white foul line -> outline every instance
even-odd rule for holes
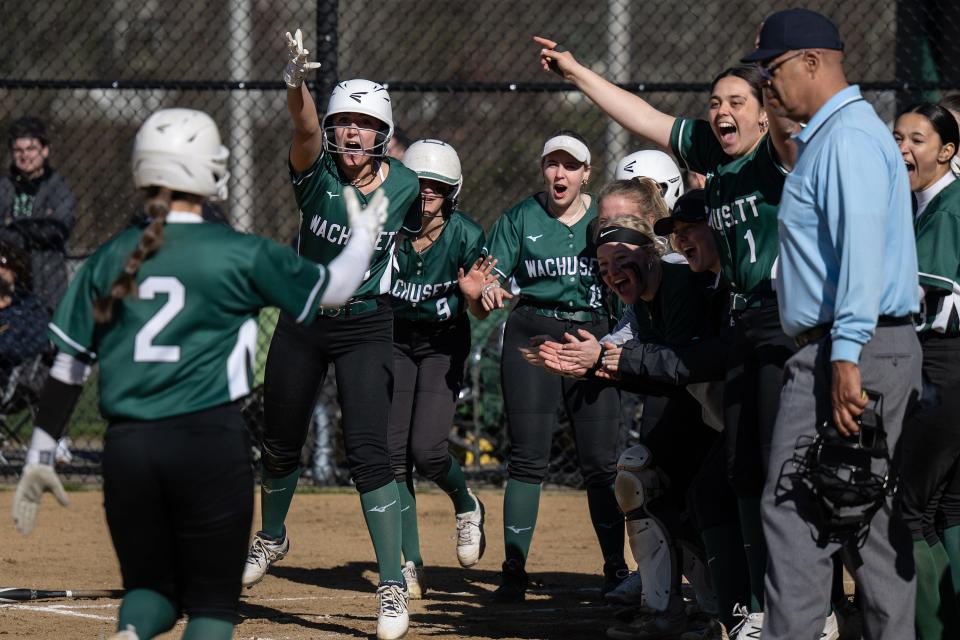
[[[0,605],[0,608],[30,611],[53,613],[61,615],[106,621],[114,621],[116,617],[109,617],[92,614],[82,613],[66,609],[49,606],[21,605],[19,604],[9,604],[5,605]]]

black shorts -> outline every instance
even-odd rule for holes
[[[120,421],[111,423],[106,434],[103,458],[104,500],[107,520],[126,590],[147,589],[161,593],[186,615],[209,617],[237,623],[237,609],[253,514],[253,475],[248,434],[237,405],[228,405],[168,419],[148,422]]]

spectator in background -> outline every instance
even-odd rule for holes
[[[54,308],[64,293],[67,285],[66,242],[74,226],[75,199],[66,182],[49,164],[50,146],[44,123],[35,117],[25,117],[12,122],[8,132],[8,140],[13,160],[9,175],[0,176],[0,238],[29,253],[33,281],[33,290],[48,309]]]
[[[0,241],[0,381],[5,382],[11,370],[18,365],[42,353],[48,346],[46,329],[50,316],[43,304],[31,290],[31,271],[29,257],[14,246],[6,242]]]
[[[388,144],[387,155],[401,162],[407,149],[412,142],[408,135],[401,129],[395,128],[393,135]]]

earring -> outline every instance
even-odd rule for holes
[[[768,121],[760,121],[759,126],[761,131],[765,131],[767,129],[768,125]]]
[[[584,179],[581,184],[581,186],[586,186],[588,181],[585,179]]]

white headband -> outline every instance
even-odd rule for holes
[[[543,148],[542,158],[555,151],[562,150],[570,154],[574,159],[587,165],[590,165],[591,158],[590,151],[584,143],[574,137],[566,135],[558,135],[547,140]]]

